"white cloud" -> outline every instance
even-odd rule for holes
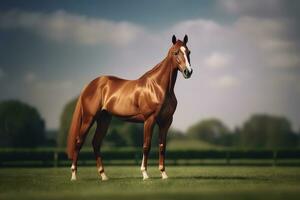
[[[37,78],[35,74],[35,73],[32,72],[28,72],[24,77],[24,81],[27,83],[31,83],[35,81]]]
[[[237,78],[232,76],[233,75],[224,75],[220,77],[212,82],[211,81],[212,86],[223,89],[223,88],[227,89],[225,88],[230,88],[234,87],[238,85],[238,80]]]
[[[237,31],[238,31],[248,40],[257,47],[257,49],[263,57],[264,63],[267,67],[287,68],[300,66],[300,61],[297,50],[299,43],[288,36],[291,35],[290,31],[293,30],[293,24],[289,21],[282,19],[275,19],[251,17],[241,17],[234,25]]]
[[[246,0],[219,0],[218,3],[221,7],[221,8],[230,13],[234,14],[238,14],[256,16],[272,16],[282,12],[282,8],[283,2],[282,0],[262,0],[264,1],[258,0],[250,0],[252,1]]]
[[[34,86],[36,90],[42,90],[50,92],[53,91],[61,91],[72,88],[72,81],[66,80],[40,80],[36,82]]]
[[[261,35],[266,36],[270,34],[273,35],[278,35],[278,33],[282,32],[284,29],[285,28],[281,22],[280,24],[278,20],[274,20],[267,18],[263,18],[263,19],[255,17],[250,17],[246,16],[246,17],[243,16],[238,19],[236,24],[240,27],[240,30],[244,30],[247,32],[249,32],[255,36],[259,36]]]
[[[208,67],[208,68],[215,69],[222,69],[226,67],[228,67],[231,62],[232,57],[230,55],[218,52],[215,52],[211,54],[206,58],[204,60],[204,65]]]
[[[102,19],[92,18],[81,15],[70,14],[64,11],[58,11],[48,14],[36,12],[28,12],[17,10],[0,13],[0,28],[5,29],[24,28],[43,37],[49,38],[56,41],[63,42],[65,41],[72,42],[79,44],[90,45],[94,45],[106,43],[119,46],[128,44],[130,42],[139,34],[144,31],[138,26],[128,22],[116,22]]]
[[[231,34],[231,30],[227,27],[220,24],[215,21],[211,20],[201,19],[196,19],[192,20],[188,20],[180,22],[172,27],[171,29],[168,29],[167,33],[170,35],[174,33],[178,33],[183,36],[187,33],[189,37],[193,39],[191,43],[188,45],[196,44],[198,48],[203,48],[203,46],[210,45],[216,45],[221,42],[223,42],[226,37]]]
[[[276,52],[269,55],[269,59],[267,60],[267,64],[272,67],[276,68],[280,68],[280,69],[284,68],[295,67],[300,67],[300,58],[299,53],[295,52],[291,53],[283,52]]]
[[[65,80],[61,82],[60,83],[61,87],[64,89],[70,89],[71,88],[73,83],[71,82],[73,81]]]
[[[37,90],[41,90],[48,91],[50,94],[52,91],[59,90],[63,90],[72,88],[73,83],[69,80],[45,80],[38,78],[36,74],[33,72],[29,72],[24,75],[24,80],[26,83],[30,83],[32,88]]]

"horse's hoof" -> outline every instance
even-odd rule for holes
[[[100,173],[102,181],[106,181],[110,179],[106,176],[106,174],[105,173],[101,173],[101,175]]]
[[[168,179],[168,177],[165,171],[164,171],[161,173],[162,177],[163,180]]]
[[[76,181],[77,180],[76,173],[74,172],[72,172],[71,181]]]
[[[149,178],[149,177],[146,171],[142,171],[143,179],[144,180],[148,180]]]

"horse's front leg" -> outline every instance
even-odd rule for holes
[[[167,133],[170,126],[172,122],[172,118],[171,118],[166,121],[158,123],[159,127],[159,169],[161,172],[162,179],[167,179],[168,177],[165,171],[165,159],[166,143]]]
[[[151,141],[153,129],[155,122],[155,118],[154,116],[150,116],[144,123],[144,135],[143,152],[143,157],[141,167],[141,171],[143,176],[143,180],[145,180],[149,178],[148,174],[147,173],[147,163],[150,150],[151,146]]]

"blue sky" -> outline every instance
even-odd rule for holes
[[[110,19],[116,21],[122,21],[124,20],[153,27],[160,27],[173,24],[183,19],[199,18],[199,16],[207,18],[218,17],[220,20],[222,16],[217,12],[221,11],[215,5],[214,1],[208,0],[203,0],[199,1],[195,0],[182,1],[176,0],[166,0],[162,1],[156,0],[152,1],[142,0],[139,1],[135,0],[127,0],[123,1],[113,0],[108,0],[102,1],[94,0],[80,1],[82,0],[67,1],[54,0],[41,3],[38,1],[27,0],[29,1],[4,1],[1,10],[8,10],[12,8],[15,8],[33,11],[52,12],[59,10],[65,10],[69,12],[92,17]]]
[[[179,76],[175,90],[179,104],[175,114],[173,126],[182,130],[203,118],[218,117],[231,127],[240,125],[254,113],[266,113],[288,117],[296,130],[300,127],[300,110],[298,105],[300,100],[300,62],[299,15],[297,9],[300,5],[295,1],[271,0],[260,1],[232,0],[173,1],[169,0],[159,1],[139,1],[135,0],[113,1],[48,1],[0,1],[0,100],[11,99],[19,99],[38,108],[50,129],[57,128],[62,108],[70,100],[79,94],[84,85],[97,76],[108,74],[120,76],[129,79],[137,78],[164,58],[171,44],[171,35],[176,34],[180,39],[186,34],[190,35],[188,45],[192,52],[191,61],[195,73],[188,81]]]

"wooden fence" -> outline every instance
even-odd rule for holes
[[[245,151],[237,150],[196,150],[194,151],[190,150],[188,151],[167,151],[166,159],[167,165],[289,165],[300,166],[300,150],[280,150],[276,151],[270,150],[249,150]],[[67,166],[72,162],[69,161],[65,152],[52,150],[45,151],[31,150],[9,150],[5,151],[0,151],[0,167],[27,167],[25,166],[45,167],[54,166],[52,167]],[[103,151],[104,163],[112,165],[137,165],[141,162],[142,154],[140,150],[116,150],[112,151]],[[95,165],[94,156],[91,151],[82,151],[79,156],[79,165]],[[150,154],[150,160],[149,164],[157,164],[158,154],[157,150],[153,150]]]

